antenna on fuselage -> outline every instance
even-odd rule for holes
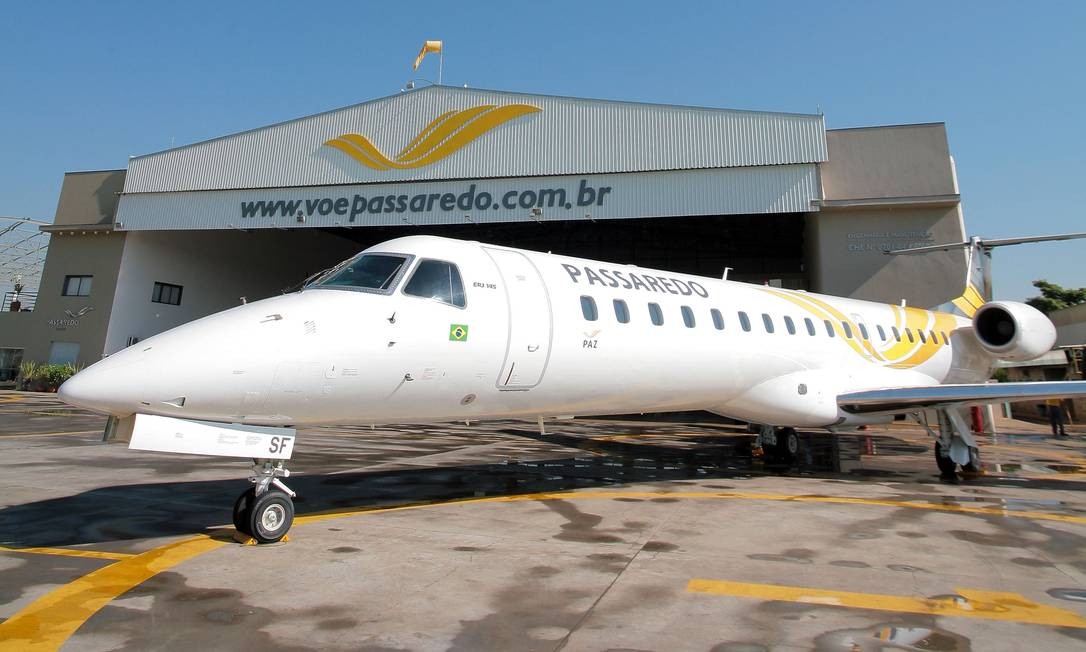
[[[725,267],[724,270],[722,277],[721,276],[722,280],[728,280],[729,273],[734,269],[731,267]]]

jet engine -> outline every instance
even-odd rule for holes
[[[1031,306],[1022,303],[1005,301],[987,302],[979,308],[973,318],[973,330],[982,348],[995,357],[1002,359],[1016,361],[1032,360],[1051,350],[1056,338],[1056,330],[1051,321],[1043,314]]]

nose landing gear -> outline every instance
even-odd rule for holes
[[[297,495],[279,479],[289,477],[290,472],[284,466],[282,460],[271,461],[254,459],[253,472],[249,479],[254,485],[241,494],[235,503],[233,511],[233,524],[238,531],[252,537],[259,543],[273,543],[282,540],[292,525],[294,515],[293,498]]]

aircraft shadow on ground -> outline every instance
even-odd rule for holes
[[[925,477],[887,471],[865,473],[863,469],[846,469],[848,460],[860,458],[860,439],[804,435],[805,444],[799,460],[788,463],[752,458],[749,437],[695,437],[683,439],[684,448],[646,443],[609,441],[559,434],[541,435],[511,428],[504,433],[549,442],[585,452],[538,460],[512,460],[502,463],[393,470],[300,474],[291,476],[289,484],[299,495],[295,502],[298,515],[333,510],[354,510],[374,506],[443,501],[475,497],[613,487],[621,485],[682,480],[743,479],[770,474],[799,474],[862,482],[868,477],[898,476],[923,481]],[[0,546],[66,546],[196,534],[231,522],[231,509],[235,497],[249,485],[240,479],[133,484],[104,487],[69,496],[0,508]],[[1081,490],[1077,483],[1046,479],[1030,482],[1030,487]],[[1001,485],[1000,478],[982,478],[977,481],[989,485]],[[895,440],[880,439],[880,446],[893,446]],[[1020,480],[1004,484],[1021,488]],[[917,447],[897,442],[908,451]],[[929,472],[925,479],[936,480]]]

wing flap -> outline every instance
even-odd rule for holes
[[[1052,398],[1064,398],[1086,396],[1086,381],[1056,381],[1052,382],[1016,382],[1008,383],[940,385],[925,387],[891,388],[864,391],[842,394],[837,397],[837,403],[842,410],[855,414],[895,414],[924,409],[978,405],[1001,402],[1012,402]]]

